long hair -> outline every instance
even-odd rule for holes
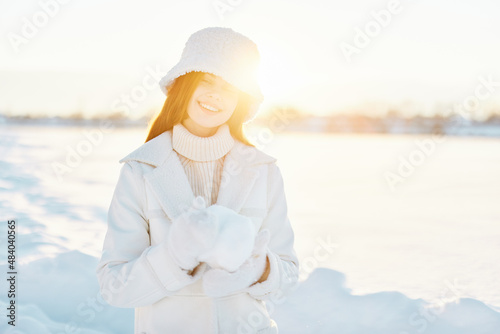
[[[205,72],[190,72],[177,78],[168,89],[168,95],[160,112],[150,124],[147,137],[146,142],[156,137],[166,131],[171,130],[176,125],[188,117],[187,109],[189,101],[203,76]],[[232,115],[227,121],[232,137],[250,146],[255,147],[246,137],[243,131],[243,122],[249,110],[251,102],[251,96],[240,91],[237,105]]]

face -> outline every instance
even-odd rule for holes
[[[219,126],[227,121],[233,113],[238,103],[238,90],[221,78],[212,74],[205,73],[200,81],[189,102],[187,112],[189,117],[182,123],[193,133],[200,136],[208,136],[214,134]]]

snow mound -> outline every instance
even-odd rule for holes
[[[267,303],[270,314],[278,324],[281,334],[333,333],[366,334],[415,334],[424,332],[428,334],[497,334],[500,327],[500,314],[479,301],[467,298],[460,299],[456,302],[444,303],[430,303],[420,299],[411,299],[396,291],[388,291],[363,295],[352,295],[349,289],[345,287],[345,276],[341,273],[327,268],[318,268],[312,272],[304,282],[299,283],[291,294],[282,300]],[[5,322],[0,323],[0,332],[14,334],[74,333],[90,334],[133,333],[134,310],[111,307],[100,296],[95,270],[98,259],[77,251],[70,251],[51,258],[45,258],[22,265],[19,269],[19,286],[20,295],[17,304],[17,325],[14,329]],[[0,299],[0,307],[5,310],[7,303]]]
[[[496,334],[500,328],[500,314],[479,301],[467,298],[460,299],[455,302],[427,302],[421,299],[411,299],[396,291],[387,291],[363,295],[352,295],[349,289],[345,287],[345,278],[343,274],[334,270],[323,268],[318,268],[312,272],[306,280],[298,285],[291,295],[275,305],[271,304],[268,308],[278,324],[281,333],[292,334],[321,333],[378,334],[415,334],[419,333],[434,334]]]

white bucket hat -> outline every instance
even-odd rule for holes
[[[263,100],[263,96],[257,81],[257,72],[260,61],[260,56],[256,44],[247,37],[228,28],[218,27],[208,27],[192,34],[186,43],[179,62],[160,80],[159,84],[162,91],[167,95],[169,87],[175,79],[189,72],[197,71],[211,73],[220,77],[230,84],[253,97],[253,101],[247,116],[245,118],[244,123],[248,123],[254,119],[257,113],[259,107]]]

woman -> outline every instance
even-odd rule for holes
[[[298,281],[298,260],[293,248],[294,236],[288,217],[282,176],[274,158],[262,152],[249,143],[242,132],[243,124],[253,119],[263,98],[254,76],[259,60],[257,46],[246,37],[228,28],[205,28],[193,34],[187,42],[180,60],[159,83],[167,97],[163,109],[154,121],[144,144],[121,160],[122,167],[108,213],[108,228],[97,272],[102,296],[113,306],[135,308],[135,333],[279,333],[267,310],[265,302],[275,303],[282,299]]]

